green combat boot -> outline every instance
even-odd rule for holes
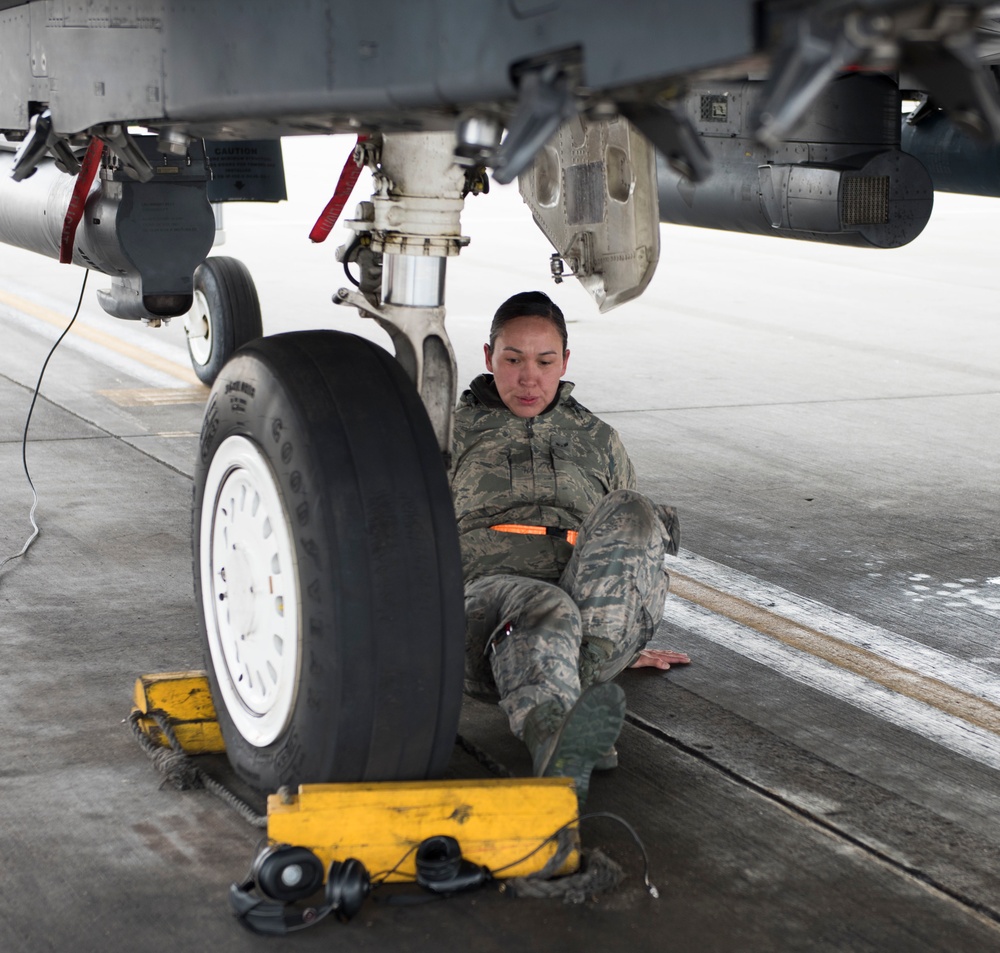
[[[603,668],[610,658],[610,645],[604,640],[584,640],[581,646],[579,667],[581,688],[585,689],[597,682]],[[612,744],[594,764],[594,771],[609,771],[617,768],[619,761],[618,752]]]
[[[618,738],[625,716],[625,696],[621,688],[610,682],[587,688],[568,712],[564,712],[555,701],[546,702],[532,710],[526,719],[523,738],[533,757],[533,774],[538,777],[569,777],[574,780],[579,804],[583,805],[588,794],[590,777],[596,763],[606,756]]]

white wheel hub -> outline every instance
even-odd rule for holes
[[[287,515],[271,466],[253,441],[236,434],[225,439],[217,449],[207,475],[200,522],[200,553],[203,606],[212,663],[226,708],[244,739],[259,748],[273,742],[289,724],[298,689],[301,651],[297,564]]]
[[[199,366],[204,366],[209,362],[212,353],[213,341],[210,309],[206,297],[197,287],[194,291],[192,307],[184,318],[184,324],[188,345],[192,360]]]

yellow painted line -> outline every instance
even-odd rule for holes
[[[100,330],[77,324],[69,333],[101,346],[153,369],[173,376],[185,383],[201,386],[201,383],[192,370],[181,367],[165,358],[156,355]],[[63,330],[68,322],[67,317],[19,296],[0,290],[0,304],[45,322]]]
[[[99,390],[98,394],[107,398],[120,407],[151,406],[158,406],[184,404],[205,404],[209,388],[202,384],[196,387],[176,388],[143,388]]]
[[[939,710],[1000,736],[1000,707],[992,702],[884,658],[880,655],[784,617],[738,597],[670,569],[670,592],[677,596],[802,651],[883,686],[897,693],[927,704]]]

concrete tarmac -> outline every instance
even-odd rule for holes
[[[583,821],[584,846],[611,855],[627,872],[619,889],[579,904],[508,898],[493,887],[433,904],[395,905],[380,890],[348,925],[327,921],[286,941],[304,949],[412,950],[853,951],[989,951],[1000,945],[1000,651],[1000,501],[1000,380],[996,205],[989,200],[941,195],[926,233],[905,250],[866,252],[664,226],[659,271],[642,299],[601,317],[574,282],[550,286],[545,243],[511,189],[468,201],[464,224],[473,244],[449,266],[448,319],[464,382],[479,371],[488,316],[506,295],[532,286],[550,290],[570,317],[570,377],[580,400],[620,429],[647,493],[680,509],[683,542],[657,643],[690,652],[691,666],[624,674],[629,710],[618,770],[595,778],[588,808],[626,817],[645,843],[659,901],[643,890],[641,856],[622,827],[604,817]],[[253,950],[280,942],[251,936],[228,913],[227,886],[244,876],[260,834],[208,793],[167,790],[124,724],[137,674],[200,667],[190,572],[190,478],[204,395],[186,363],[180,321],[156,331],[106,318],[92,295],[107,280],[93,275],[80,321],[51,360],[29,433],[27,459],[37,492],[40,535],[26,557],[0,570],[0,640],[4,661],[0,755],[0,949],[6,951]],[[244,259],[259,284],[267,333],[309,327],[344,327],[384,341],[379,329],[328,304],[343,278],[328,246],[311,246],[304,236],[330,193],[349,143],[287,142],[290,202],[279,207],[227,207],[227,244],[216,251]],[[0,479],[0,559],[22,548],[32,498],[22,470],[21,431],[39,368],[75,302],[83,272],[10,249],[0,249]],[[494,707],[469,700],[462,714],[461,734],[515,773],[528,771],[527,758]],[[486,776],[486,768],[456,747],[451,776]],[[209,759],[206,770],[228,779],[225,761]]]

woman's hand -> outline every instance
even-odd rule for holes
[[[662,670],[667,670],[673,665],[690,663],[690,658],[687,654],[671,650],[642,649],[638,658],[630,667],[635,668],[651,667]]]

